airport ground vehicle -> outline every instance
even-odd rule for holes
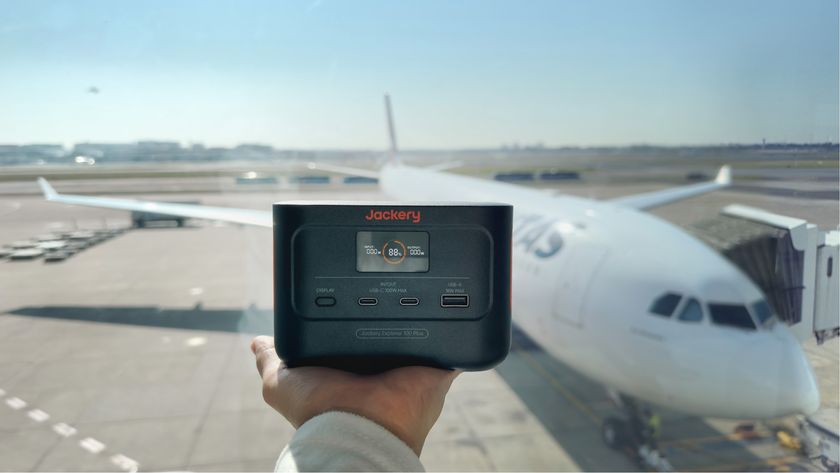
[[[804,416],[799,423],[799,438],[803,439],[803,445],[804,453],[810,458],[819,462],[825,470],[835,472],[840,471],[840,438],[837,432],[830,428],[830,417],[834,416],[835,420],[838,413],[835,408],[813,416]]]

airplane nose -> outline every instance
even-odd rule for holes
[[[785,367],[781,370],[779,407],[792,413],[797,413],[805,415],[813,414],[820,407],[820,398],[818,385],[812,368],[803,348],[790,331],[785,327],[776,327],[780,331],[779,338],[782,345],[781,352],[786,354],[781,361]]]
[[[795,348],[797,356],[792,361],[794,365],[793,369],[795,373],[793,377],[796,388],[796,393],[792,396],[796,398],[794,402],[797,406],[800,414],[809,415],[817,411],[820,405],[820,397],[819,390],[815,376],[808,359],[801,346],[797,343]]]
[[[731,388],[727,390],[732,416],[768,419],[796,414],[811,414],[819,408],[820,402],[819,392],[815,376],[803,349],[790,331],[780,323],[770,332],[756,333],[755,343],[743,346],[738,360],[746,364],[732,363],[730,374]]]

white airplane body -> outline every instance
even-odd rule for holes
[[[418,201],[493,201],[514,205],[513,321],[555,357],[615,392],[698,416],[745,419],[773,418],[796,413],[811,413],[819,407],[819,396],[814,374],[801,347],[788,328],[773,317],[760,317],[754,304],[764,301],[762,293],[748,277],[709,247],[673,225],[641,210],[724,187],[729,183],[729,170],[725,166],[714,181],[606,201],[550,195],[538,190],[410,166],[391,160],[378,172],[323,165],[316,166],[327,170],[377,177],[384,192],[398,199]],[[57,194],[45,180],[39,179],[47,200],[71,204],[152,212],[272,227],[272,212]],[[712,304],[724,312],[734,310],[750,319],[752,327],[711,320]],[[651,314],[652,303],[669,292],[681,297],[669,316]],[[683,312],[695,315],[688,320],[678,320]],[[391,125],[392,151],[396,149]]]
[[[552,355],[609,388],[655,404],[704,417],[745,418],[769,418],[817,410],[820,401],[815,379],[802,348],[787,327],[771,319],[752,330],[712,324],[706,302],[724,303],[748,307],[764,298],[760,290],[742,272],[709,247],[666,221],[622,204],[567,196],[551,196],[537,190],[403,166],[385,165],[379,182],[386,193],[407,200],[453,200],[498,201],[514,205],[513,320]],[[670,318],[649,313],[651,303],[668,291],[685,296]],[[637,199],[646,205],[671,201],[683,194],[704,192],[703,184],[649,194],[649,200]],[[699,323],[675,320],[690,297],[699,301],[704,314]],[[719,174],[717,188],[726,185],[728,169]]]

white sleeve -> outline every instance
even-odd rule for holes
[[[418,457],[413,450],[393,434],[377,423],[357,415],[343,412],[327,412],[309,420],[299,428],[279,457],[275,468],[276,472],[332,471],[425,471]]]

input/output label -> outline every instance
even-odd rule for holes
[[[419,298],[413,297],[404,297],[399,300],[400,305],[405,306],[414,306],[419,305]]]
[[[464,308],[469,307],[469,295],[441,295],[441,307],[448,308]]]
[[[358,298],[358,304],[362,306],[374,306],[378,304],[378,300],[377,298],[369,297]]]

